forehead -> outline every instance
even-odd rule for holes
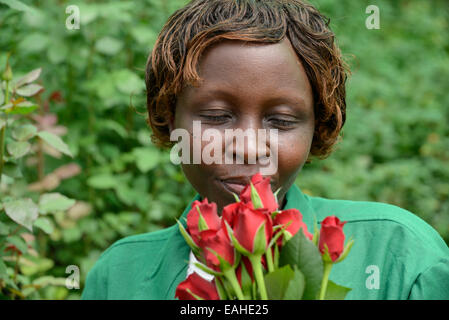
[[[304,100],[304,103],[312,103],[311,87],[304,69],[289,40],[287,39],[274,44],[258,43],[252,43],[226,40],[207,49],[200,60],[199,65],[199,75],[204,80],[199,87],[188,87],[185,91],[187,97],[193,98],[202,96],[206,97],[224,92],[228,92],[241,98],[256,99],[263,99],[275,96],[295,97]]]

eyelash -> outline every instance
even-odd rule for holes
[[[277,125],[274,125],[280,129],[286,129],[291,128],[294,124],[295,126],[296,122],[287,120],[271,118],[269,121]]]
[[[219,116],[211,115],[202,115],[201,117],[208,121],[216,123],[221,123],[229,119],[230,117],[226,115],[217,115]]]
[[[276,127],[280,129],[284,129],[285,130],[290,128],[297,123],[294,121],[285,120],[281,119],[272,118],[268,120],[270,122]],[[219,123],[223,123],[231,118],[230,116],[226,115],[202,115],[201,117],[208,121],[212,123],[218,124]]]

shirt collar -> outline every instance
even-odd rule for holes
[[[286,203],[283,210],[291,209],[295,208],[299,210],[302,215],[304,223],[307,225],[309,231],[313,234],[314,226],[315,222],[320,222],[317,219],[317,215],[311,204],[310,197],[304,194],[296,184],[293,184],[288,191],[286,195]]]

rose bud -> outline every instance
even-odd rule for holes
[[[209,233],[206,235],[201,235],[202,239],[200,240],[199,247],[202,249],[205,260],[208,267],[216,271],[221,272],[225,271],[233,266],[235,262],[235,250],[226,234],[224,229],[220,229],[219,231],[213,233],[209,231],[204,231]],[[216,256],[218,255],[220,259]]]
[[[259,197],[262,203],[263,208],[267,209],[270,213],[276,211],[278,208],[278,204],[275,196],[272,191],[270,183],[270,178],[263,178],[261,174],[258,173],[251,178],[252,184],[256,190]],[[247,185],[242,191],[239,197],[243,203],[247,203],[249,205],[254,209],[254,204],[252,201],[251,193],[252,191],[251,185]]]
[[[293,208],[293,209],[284,210],[276,215],[273,221],[273,225],[277,225],[288,226],[282,230],[283,234],[277,240],[277,244],[280,248],[285,235],[285,241],[287,241],[291,238],[301,229],[305,235],[309,240],[313,240],[313,235],[307,231],[307,225],[303,222],[302,218],[302,214],[298,210]]]
[[[215,203],[210,203],[209,205],[207,198],[206,198],[201,202],[197,200],[192,203],[192,208],[187,215],[187,231],[191,236],[194,242],[198,245],[200,241],[200,235],[202,231],[209,230],[219,230],[221,225],[221,220],[217,213],[217,207]]]
[[[234,236],[238,243],[243,249],[241,253],[245,255],[252,254],[263,254],[265,251],[272,237],[272,232],[273,232],[271,216],[267,209],[253,209],[246,207],[239,213],[233,232]],[[261,233],[260,228],[264,228],[264,233]]]
[[[321,224],[320,234],[319,239],[319,249],[322,254],[326,254],[325,245],[327,246],[328,252],[330,259],[334,262],[339,258],[342,253],[344,249],[345,235],[343,231],[343,227],[346,222],[342,222],[335,216],[329,216],[324,219]]]
[[[181,300],[201,300],[199,299],[208,300],[220,300],[214,281],[209,281],[203,278],[194,272],[195,273],[190,274],[187,279],[180,283],[176,289],[175,296]]]

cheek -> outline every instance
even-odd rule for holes
[[[214,142],[197,140],[196,145],[193,138],[199,133],[200,138],[204,136],[204,129],[195,133],[191,124],[189,129],[188,124],[183,127],[190,133],[190,139],[189,143],[190,149],[190,160],[189,164],[182,164],[181,166],[185,176],[196,190],[201,194],[210,198],[209,190],[208,189],[212,183],[220,166],[216,164],[205,164],[203,161],[203,150],[207,147],[206,151],[212,149],[212,145],[219,149],[222,149],[222,144],[218,143],[214,144]],[[195,163],[194,154],[196,154],[196,160],[201,163]],[[211,156],[213,156],[215,152],[210,152]]]
[[[314,134],[305,134],[300,136],[296,135],[292,135],[286,136],[281,138],[282,143],[279,144],[278,157],[279,169],[279,175],[285,179],[292,176],[295,176],[297,172],[301,169],[307,160],[309,156],[313,135]]]

